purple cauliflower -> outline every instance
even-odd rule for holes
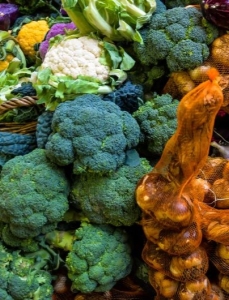
[[[48,32],[46,36],[44,41],[40,44],[39,50],[40,56],[42,60],[43,61],[46,54],[48,50],[49,46],[49,40],[53,37],[59,34],[63,36],[66,32],[66,30],[72,30],[76,29],[76,27],[74,23],[72,22],[68,23],[57,23],[52,26]]]

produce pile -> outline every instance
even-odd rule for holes
[[[228,8],[219,2],[215,9],[213,0],[207,0],[203,3],[193,0],[121,0],[67,0],[37,0],[0,1],[0,228],[0,260],[2,264],[0,284],[0,300],[70,300],[135,299],[208,300],[229,299],[229,239],[228,160],[229,68],[229,41]]]

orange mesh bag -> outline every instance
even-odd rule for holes
[[[212,291],[210,283],[205,274],[196,280],[189,280],[190,272],[186,270],[181,271],[182,281],[176,279],[168,272],[177,272],[181,270],[180,264],[190,263],[189,257],[195,257],[203,238],[211,239],[215,234],[211,216],[205,213],[204,208],[208,213],[210,208],[221,214],[218,210],[209,206],[203,202],[211,188],[211,182],[204,193],[200,190],[206,178],[200,183],[195,180],[203,169],[207,160],[216,116],[223,103],[224,97],[220,83],[221,77],[217,69],[211,68],[207,72],[209,79],[195,87],[183,97],[179,104],[177,114],[177,130],[167,143],[160,159],[152,171],[144,176],[136,188],[136,200],[143,213],[142,218],[143,230],[145,226],[146,238],[150,237],[142,253],[144,261],[150,265],[149,280],[157,293],[157,299],[171,299],[175,300],[200,299],[207,300],[211,296],[216,298]],[[161,258],[153,259],[155,254],[150,243],[156,243]],[[165,264],[164,269],[159,269],[163,259]],[[171,256],[174,256],[173,263],[169,263]],[[219,222],[218,215],[214,218]],[[219,223],[220,231],[223,224]],[[224,224],[227,229],[229,224]],[[203,268],[203,274],[207,269]],[[187,271],[187,278],[184,277]],[[195,186],[199,187],[195,191]],[[153,228],[156,223],[156,229]]]
[[[201,217],[202,229],[203,235],[206,239],[210,241],[214,241],[218,243],[221,243],[225,245],[229,245],[229,209],[226,209],[222,210],[212,207],[211,207],[205,203],[201,202],[198,202],[198,206],[200,211]]]
[[[197,178],[201,178],[205,180],[212,185],[217,179],[222,178],[223,174],[224,167],[227,162],[227,160],[221,157],[208,157],[206,162],[202,169],[200,170],[198,175]]]
[[[184,282],[180,282],[170,278],[163,273],[152,269],[150,269],[149,274],[149,280],[152,286],[153,286],[157,293],[155,300],[194,300],[209,300],[212,292],[210,283],[207,277],[205,276],[197,280],[190,281]]]
[[[162,231],[161,230],[159,240],[157,243],[160,249],[167,252],[168,254],[175,255],[184,255],[196,250],[196,249],[200,244],[202,240],[202,233],[201,226],[199,218],[196,218],[198,219],[192,221],[188,226],[179,231],[177,231],[165,229]]]
[[[212,190],[215,196],[216,201],[215,202],[215,207],[220,208],[226,209],[229,208],[229,162],[227,162],[224,167],[223,171],[222,178],[215,180],[212,186]]]
[[[217,243],[214,248],[209,254],[209,257],[211,261],[216,267],[219,272],[226,275],[229,275],[229,246],[223,244]]]
[[[156,244],[154,244],[148,241],[145,245],[142,253],[142,257],[145,262],[152,268],[161,272],[173,279],[184,282],[196,280],[203,277],[206,273],[208,269],[208,257],[206,251],[203,247],[199,247],[194,251],[191,254],[178,256],[167,255],[167,253],[159,249]]]

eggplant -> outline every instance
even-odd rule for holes
[[[9,30],[9,29],[18,17],[19,15],[19,9],[17,5],[16,4],[8,3],[0,3],[0,30]]]
[[[210,22],[221,28],[229,30],[229,0],[202,0],[201,5],[201,9],[204,17]]]

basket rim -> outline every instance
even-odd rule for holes
[[[5,112],[18,107],[28,106],[37,105],[38,96],[25,96],[21,98],[11,98],[11,99],[6,101],[1,104],[0,105],[0,115],[5,113]]]

